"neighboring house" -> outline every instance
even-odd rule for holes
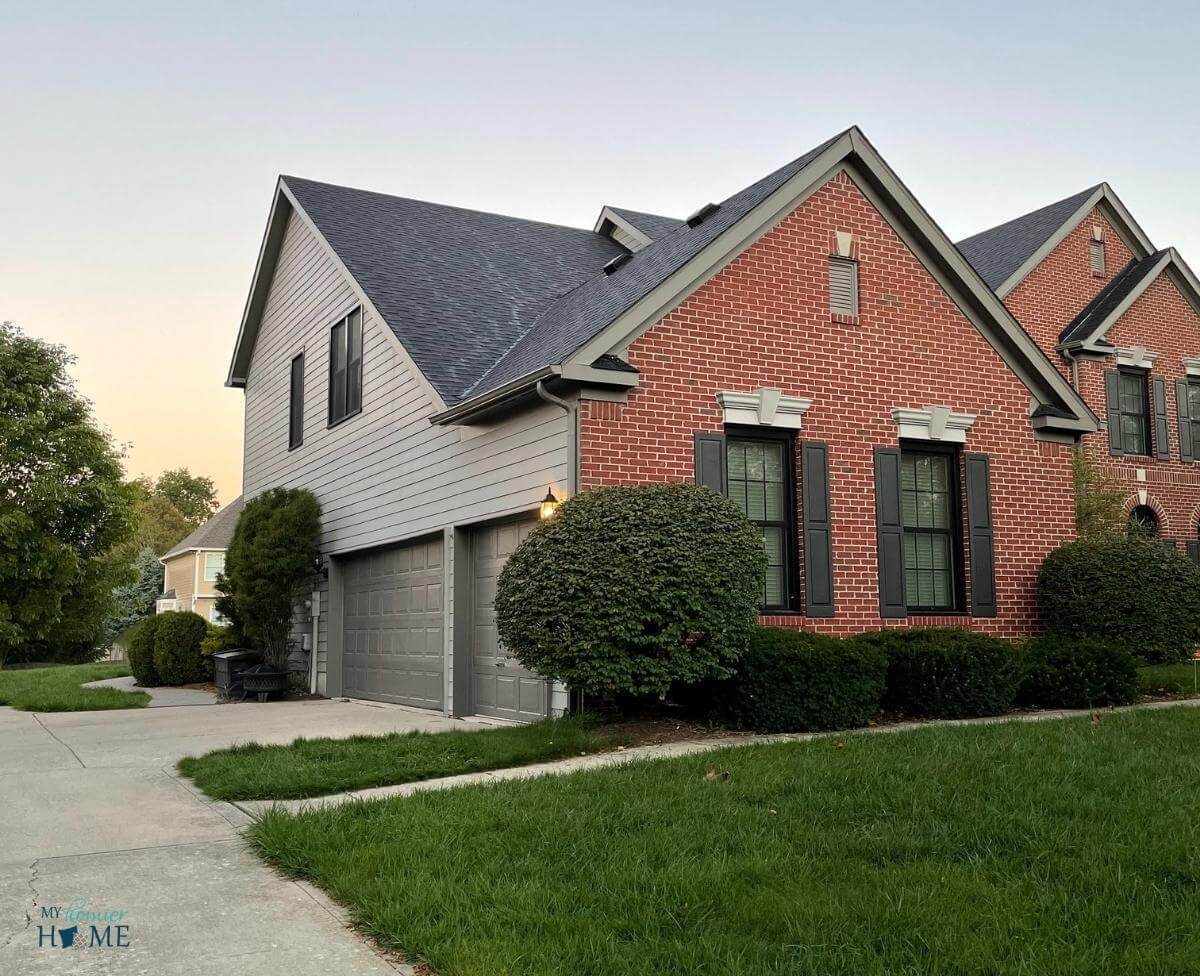
[[[1098,425],[1088,407],[859,131],[853,127],[727,199],[680,221],[607,206],[590,232],[284,177],[278,183],[227,382],[245,390],[244,496],[278,486],[308,488],[320,499],[328,574],[316,604],[317,689],[327,695],[372,698],[464,714],[533,719],[565,706],[564,692],[522,669],[497,641],[492,605],[498,570],[534,525],[547,488],[559,499],[595,485],[693,479],[731,496],[761,528],[769,558],[762,620],[840,634],[884,626],[961,625],[1015,638],[1036,629],[1035,578],[1044,555],[1074,535],[1071,448]]]
[[[1174,248],[1157,249],[1107,184],[1101,184],[961,242],[959,248],[995,290],[1101,420],[1100,430],[1083,438],[1085,449],[1111,481],[1123,489],[1131,526],[1174,542],[1200,562],[1200,373],[1200,282]]]
[[[223,619],[216,609],[218,575],[223,571],[226,551],[232,539],[243,505],[241,496],[216,513],[159,559],[164,567],[164,592],[157,602],[156,612],[183,610],[196,612],[212,623],[222,623]]]

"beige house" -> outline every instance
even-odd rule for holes
[[[216,584],[218,576],[224,569],[225,555],[244,503],[240,497],[214,515],[174,547],[160,559],[164,567],[164,592],[157,602],[156,612],[183,610],[196,612],[212,623],[222,623],[216,608],[217,591]]]

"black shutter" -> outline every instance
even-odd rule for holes
[[[990,466],[988,456],[979,454],[966,454],[965,461],[968,535],[971,575],[971,614],[978,617],[995,617],[997,612],[996,602],[993,527],[990,506]]]
[[[801,447],[802,473],[805,605],[806,615],[810,617],[834,617],[834,596],[831,523],[829,507],[828,445],[818,442],[804,442]]]
[[[1170,458],[1165,383],[1164,379],[1155,377],[1152,381],[1154,420],[1154,438],[1155,456],[1160,459]]]
[[[697,484],[708,487],[722,495],[727,495],[725,436],[720,433],[697,432],[694,436],[694,452]]]
[[[876,519],[877,523],[877,553],[880,605],[880,616],[886,618],[907,618],[903,548],[904,537],[901,508],[900,477],[901,451],[894,448],[876,448],[874,454]]]
[[[1187,557],[1198,564],[1200,564],[1200,541],[1196,540],[1188,540],[1185,547]]]
[[[1189,409],[1188,382],[1182,381],[1176,381],[1176,401],[1181,461],[1194,461],[1194,449]]]
[[[1122,444],[1120,414],[1119,387],[1119,370],[1106,370],[1105,375],[1106,403],[1109,447],[1110,453],[1114,455],[1120,455],[1124,453]]]

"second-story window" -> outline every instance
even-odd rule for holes
[[[329,426],[333,425],[361,411],[362,401],[362,326],[361,309],[356,309],[332,327],[330,339],[329,390]]]
[[[1119,413],[1121,449],[1124,454],[1150,455],[1150,443],[1147,404],[1147,378],[1144,371],[1121,369],[1118,374],[1119,394]]]
[[[295,449],[303,443],[304,360],[304,354],[301,353],[291,360],[289,406],[289,449]]]
[[[207,582],[215,582],[220,574],[224,572],[225,558],[225,552],[209,552],[204,554],[204,580]]]

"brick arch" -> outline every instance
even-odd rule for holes
[[[1186,527],[1187,534],[1190,539],[1200,539],[1200,503],[1196,503],[1192,508],[1187,520]]]
[[[1123,513],[1126,520],[1135,508],[1144,505],[1153,511],[1158,521],[1159,536],[1169,536],[1168,530],[1170,523],[1166,511],[1158,500],[1147,491],[1145,502],[1141,500],[1140,491],[1136,491],[1126,498],[1123,507]],[[1200,517],[1200,505],[1197,505],[1197,517]]]

